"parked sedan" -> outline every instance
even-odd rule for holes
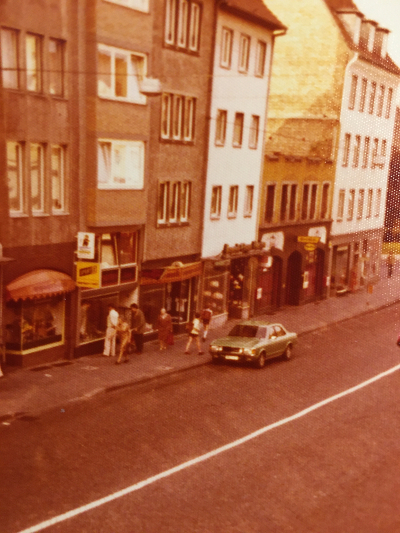
[[[292,332],[288,332],[282,324],[249,320],[237,324],[233,327],[228,336],[218,339],[212,342],[209,349],[214,363],[224,360],[246,362],[252,362],[259,368],[263,368],[267,359],[282,356],[285,360],[289,360],[292,355],[292,350],[297,341],[297,334]]]

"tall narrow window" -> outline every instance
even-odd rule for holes
[[[161,137],[167,139],[172,136],[171,118],[172,110],[172,95],[164,93],[162,96],[162,100],[161,107],[162,107],[161,114]]]
[[[51,192],[52,210],[59,212],[65,210],[65,147],[57,145],[51,145]]]
[[[64,92],[64,42],[56,39],[49,39],[48,46],[49,44],[49,90],[50,94],[58,96],[63,96]]]
[[[368,218],[370,218],[372,215],[373,197],[373,189],[368,189],[367,205],[366,216]]]
[[[339,191],[338,200],[337,219],[339,221],[343,220],[344,215],[345,197],[345,189],[340,189]]]
[[[353,166],[354,168],[358,167],[359,163],[359,159],[361,142],[361,137],[360,135],[356,135],[355,138],[354,150],[353,155]]]
[[[180,212],[180,222],[186,222],[189,220],[190,216],[191,189],[191,182],[185,180],[181,185],[181,189]]]
[[[219,146],[223,146],[225,143],[226,138],[227,116],[227,111],[225,110],[218,110],[217,113],[216,125],[216,129],[215,144]]]
[[[377,161],[379,145],[379,140],[378,138],[374,138],[373,143],[372,155],[371,168],[375,168],[376,164],[377,166]]]
[[[347,218],[348,220],[352,220],[353,219],[354,209],[355,195],[355,191],[354,189],[350,189],[349,192],[348,205]]]
[[[377,189],[376,193],[375,206],[375,217],[379,217],[380,216],[381,202],[382,193],[381,189]]]
[[[173,138],[177,140],[182,138],[182,128],[183,106],[183,97],[179,95],[174,95],[173,102]]]
[[[236,147],[240,147],[242,146],[243,134],[244,118],[244,114],[242,113],[236,113],[235,116],[234,128],[233,141],[233,146]]]
[[[0,33],[1,37],[0,44],[2,77],[3,87],[7,89],[19,89],[18,53],[18,32],[15,30],[2,28]]]
[[[189,4],[188,0],[179,0],[178,26],[178,34],[177,43],[179,47],[187,47],[187,33],[188,29],[189,9]]]
[[[30,178],[31,200],[32,212],[41,213],[44,211],[44,149],[42,144],[31,143],[30,148]]]
[[[364,141],[363,160],[362,167],[367,169],[369,160],[370,142],[370,138],[369,137],[365,137]]]
[[[177,141],[193,141],[195,133],[195,123],[196,99],[175,94],[165,93],[162,95],[161,114],[161,138]]]
[[[366,98],[368,82],[369,81],[365,78],[363,78],[361,84],[361,91],[359,105],[359,110],[360,112],[364,112],[365,108]]]
[[[276,187],[275,184],[270,184],[266,186],[266,191],[265,212],[264,219],[266,223],[270,223],[274,220],[273,219],[275,200],[275,191]]]
[[[235,186],[230,186],[229,194],[228,209],[228,216],[229,218],[233,218],[237,216],[238,206],[238,196],[239,188],[236,184]]]
[[[388,92],[386,106],[385,118],[389,118],[390,117],[392,101],[393,97],[393,89],[389,87]]]
[[[252,115],[251,122],[249,140],[249,147],[253,149],[257,149],[258,145],[259,129],[260,117],[255,115]]]
[[[360,219],[361,219],[363,215],[364,203],[364,197],[365,193],[364,189],[360,189],[359,192],[358,198],[357,213],[357,218]]]
[[[238,68],[240,72],[247,73],[249,65],[250,47],[250,36],[243,34],[241,34],[240,39],[239,62]]]
[[[301,212],[301,216],[302,220],[306,220],[308,217],[309,196],[310,190],[310,185],[308,184],[304,184],[303,187],[302,208]]]
[[[259,77],[263,77],[265,73],[266,54],[267,50],[267,44],[264,42],[259,40],[257,43],[256,56],[255,75]]]
[[[297,184],[292,184],[290,189],[289,208],[289,220],[295,220],[296,216],[296,212],[297,192]]]
[[[356,96],[357,92],[358,76],[353,74],[351,79],[351,83],[349,99],[349,103],[348,108],[352,110],[355,108]]]
[[[23,168],[22,164],[23,158],[22,154],[23,152],[21,143],[15,142],[7,142],[6,148],[7,150],[7,173],[8,187],[9,207],[10,213],[23,213]]]
[[[169,215],[169,222],[173,223],[178,221],[179,217],[180,199],[180,182],[173,182],[171,185],[171,197]]]
[[[233,30],[223,27],[222,30],[221,49],[220,62],[220,66],[226,68],[231,68],[232,47],[233,43]]]
[[[40,36],[32,34],[26,34],[26,57],[27,89],[28,91],[37,92],[41,92],[42,88],[42,40]]]
[[[310,207],[309,210],[309,218],[314,220],[316,213],[317,197],[318,185],[316,184],[312,184],[311,187]]]
[[[185,98],[184,107],[184,118],[183,137],[185,141],[192,141],[194,138],[194,127],[195,105],[195,98]]]
[[[328,208],[329,204],[329,196],[330,184],[328,183],[324,183],[322,188],[321,207],[321,219],[324,219],[328,218],[329,212]]]
[[[384,85],[380,85],[379,90],[378,102],[377,109],[377,116],[381,117],[383,112],[384,99],[385,93],[385,87]]]
[[[283,184],[282,187],[281,198],[280,219],[281,221],[285,221],[287,219],[288,207],[289,188],[289,184]]]
[[[387,142],[384,138],[381,143],[381,154],[382,166],[384,165],[386,156],[387,148]]]
[[[369,102],[369,110],[368,108],[369,114],[373,114],[374,113],[375,103],[376,90],[377,86],[376,82],[372,82],[371,85],[370,97]]]
[[[211,206],[211,210],[210,214],[211,218],[220,218],[221,214],[222,191],[222,186],[213,186],[212,189]]]
[[[190,8],[190,16],[189,39],[189,49],[192,51],[199,51],[200,29],[200,24],[201,12],[200,5],[193,2]]]
[[[348,133],[346,133],[344,139],[343,155],[342,166],[348,166],[349,161],[350,149],[351,135]]]
[[[164,39],[167,44],[174,44],[175,40],[176,26],[177,2],[177,0],[166,0],[165,7],[165,28]]]
[[[165,6],[165,15],[164,42],[169,45],[177,46],[180,50],[193,52],[197,52],[199,48],[201,16],[201,4],[193,0],[166,0]]]
[[[244,216],[247,217],[251,217],[253,212],[254,189],[254,185],[247,185],[246,188],[245,204],[244,211]]]
[[[160,182],[159,185],[158,204],[157,217],[158,223],[162,224],[168,222],[168,214],[169,192],[169,182]]]

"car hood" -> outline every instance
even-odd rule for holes
[[[225,346],[241,348],[252,348],[260,343],[260,339],[256,338],[237,337],[233,336],[226,336],[228,337],[221,338],[214,341],[211,344],[215,346]]]

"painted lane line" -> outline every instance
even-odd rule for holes
[[[317,403],[295,414],[264,427],[258,430],[232,442],[174,467],[107,496],[42,522],[36,525],[20,531],[19,533],[35,533],[89,511],[134,492],[163,479],[207,460],[241,445],[249,441],[274,429],[296,420],[316,410],[372,384],[379,380],[392,374],[400,370],[400,364],[399,364],[357,385]]]

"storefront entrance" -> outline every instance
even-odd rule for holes
[[[286,298],[286,303],[289,305],[299,305],[300,301],[300,296],[302,285],[302,257],[300,252],[295,251],[289,256],[287,265]]]
[[[281,301],[280,297],[282,281],[282,259],[276,255],[271,258],[272,262],[271,267],[265,266],[261,259],[259,268],[256,293],[255,308],[255,315],[260,315],[271,311],[280,307]]]

